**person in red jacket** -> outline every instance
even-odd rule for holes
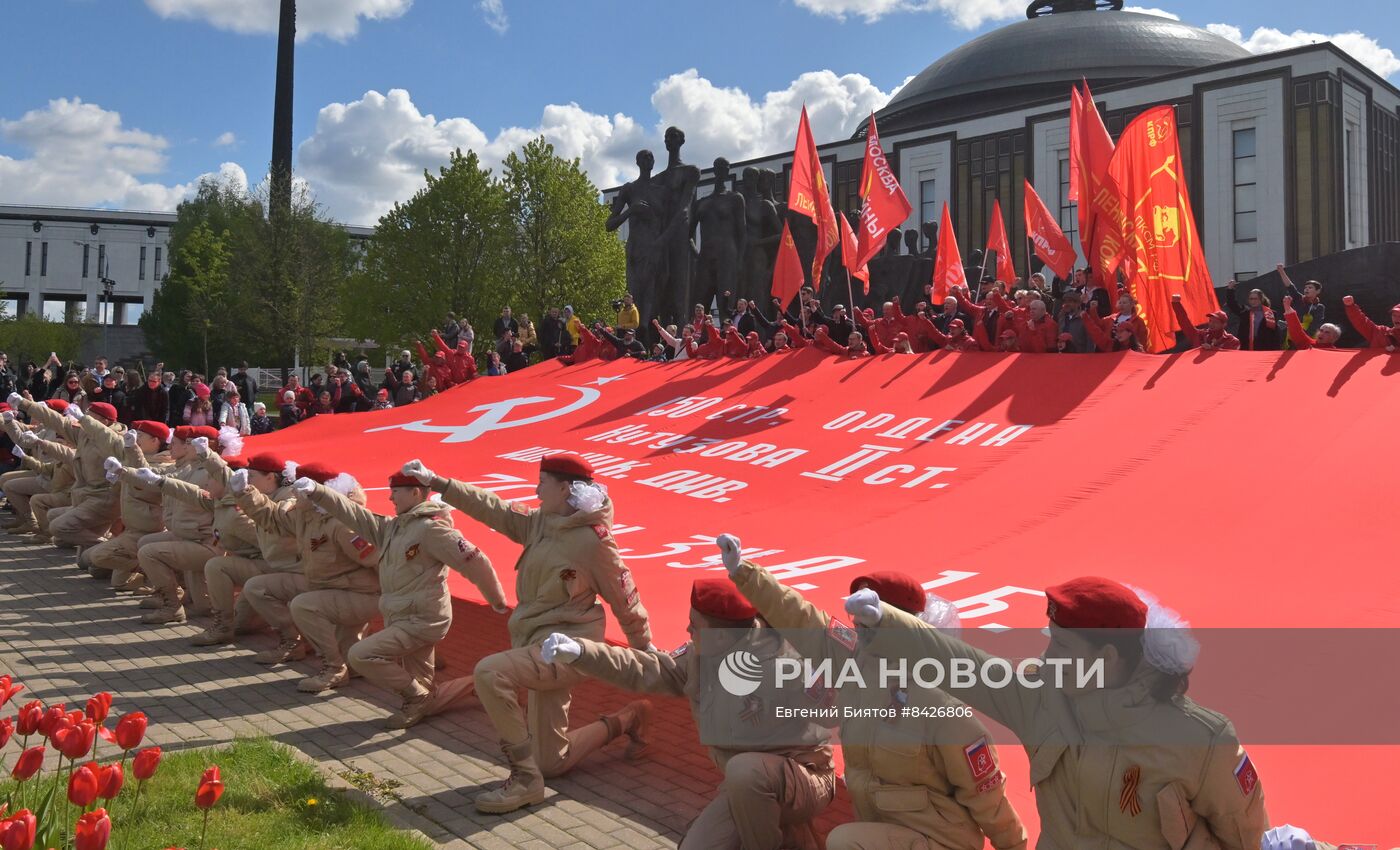
[[[859,332],[852,332],[845,346],[840,344],[831,339],[825,326],[818,326],[814,339],[814,343],[824,349],[845,359],[856,359],[872,355],[871,350],[867,348],[863,335]],[[874,349],[873,353],[882,354],[890,353],[890,350],[881,343],[878,337],[871,337],[871,344]]]
[[[460,340],[455,348],[449,347],[438,332],[434,329],[432,336],[439,350],[443,355],[451,371],[451,379],[453,384],[460,384],[476,378],[476,364],[470,350],[470,343],[466,340]],[[446,388],[439,384],[439,390]]]
[[[1316,336],[1311,336],[1304,327],[1298,313],[1292,308],[1293,296],[1284,296],[1283,300],[1284,312],[1289,338],[1293,346],[1298,349],[1337,349],[1336,344],[1341,335],[1341,330],[1336,324],[1326,323],[1320,325]]]
[[[1095,316],[1096,302],[1091,301],[1089,309],[1085,311],[1085,326],[1089,336],[1099,352],[1111,352],[1131,350],[1140,352],[1144,350],[1135,328],[1136,323],[1129,321],[1113,322],[1112,317],[1098,321],[1092,321]]]
[[[1037,299],[1029,301],[1025,316],[1017,319],[1016,328],[1020,351],[1035,353],[1047,353],[1057,351],[1058,345],[1059,328],[1055,319],[1049,315],[1044,301]]]
[[[887,348],[891,348],[896,335],[903,330],[904,316],[899,310],[897,301],[886,301],[882,306],[882,313],[881,317],[865,326],[865,330],[872,340],[878,339]],[[863,318],[863,314],[858,312],[857,316],[858,320]]]
[[[606,343],[596,334],[581,322],[578,325],[579,335],[579,342],[572,355],[566,355],[561,359],[570,364],[577,364],[596,359],[613,359],[604,355],[612,351],[615,357],[616,347]]]
[[[745,340],[732,325],[726,324],[724,336],[724,356],[732,358],[743,359],[748,357],[749,347]]]
[[[425,375],[430,375],[434,377],[439,391],[445,390],[454,385],[452,370],[448,362],[444,351],[440,349],[430,355],[420,340],[414,340],[419,354],[425,366]]]
[[[962,319],[952,319],[948,325],[948,331],[946,335],[940,333],[933,338],[943,350],[959,352],[976,351],[983,350],[981,345],[975,337],[967,333],[966,326]]]
[[[696,348],[695,359],[714,360],[724,356],[726,348],[726,342],[724,338],[714,327],[712,323],[705,321],[701,326],[701,332],[704,336],[704,341]]]
[[[1199,348],[1203,350],[1240,350],[1240,340],[1227,331],[1228,315],[1222,309],[1208,313],[1208,321],[1204,330],[1197,328],[1191,321],[1182,302],[1182,295],[1172,294],[1172,308],[1179,326],[1187,341],[1190,348]]]
[[[789,346],[795,350],[804,348],[809,342],[807,338],[802,335],[800,329],[790,323],[786,319],[782,319],[780,323],[782,333],[786,335]]]
[[[756,331],[751,331],[744,337],[747,344],[747,358],[754,359],[764,356],[768,353],[764,346],[761,338]]]
[[[1389,327],[1376,324],[1357,306],[1353,297],[1349,295],[1342,299],[1349,321],[1367,343],[1367,347],[1380,348],[1393,353],[1400,347],[1400,303],[1393,306],[1390,312],[1393,326]]]

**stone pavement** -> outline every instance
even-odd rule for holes
[[[546,802],[505,816],[479,815],[470,803],[477,790],[502,780],[505,774],[492,728],[474,698],[461,709],[435,717],[408,731],[382,731],[379,724],[397,704],[395,698],[357,679],[335,692],[317,696],[298,693],[294,683],[315,671],[313,662],[270,668],[252,663],[250,654],[274,644],[270,635],[251,636],[238,647],[202,651],[187,644],[205,622],[165,627],[141,626],[135,598],[116,595],[75,568],[75,553],[0,534],[0,672],[9,672],[27,687],[24,697],[81,704],[103,689],[115,694],[114,714],[141,709],[151,718],[149,739],[167,749],[219,745],[241,736],[266,735],[303,753],[334,775],[354,774],[383,790],[399,782],[382,802],[390,819],[449,848],[594,850],[675,847],[686,826],[713,794],[720,777],[698,742],[687,706],[680,699],[657,698],[649,756],[633,763],[622,759],[623,740],[585,760],[567,776],[552,781]],[[447,662],[443,676],[467,675],[479,657],[505,644],[504,618],[468,603],[457,603],[453,632],[439,650]],[[585,723],[634,697],[592,682],[575,691],[572,722]],[[823,820],[824,831],[849,816],[847,806],[835,806]]]

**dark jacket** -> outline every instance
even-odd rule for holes
[[[562,319],[547,316],[539,322],[538,335],[544,358],[552,358],[565,353],[562,342],[568,339]]]
[[[245,371],[241,371],[232,377],[231,381],[239,393],[241,402],[250,412],[258,392],[258,384],[251,374]]]
[[[519,352],[512,351],[503,358],[503,363],[510,372],[517,372],[526,369],[530,365],[528,357],[523,351]]]
[[[301,421],[304,417],[302,410],[294,403],[290,404],[281,404],[280,409],[278,428],[283,429],[289,428]]]
[[[507,320],[503,317],[498,317],[493,324],[493,334],[495,340],[499,341],[506,331],[513,335],[518,332],[518,323],[514,317]]]
[[[610,342],[616,347],[619,357],[630,357],[638,359],[646,359],[647,353],[644,345],[634,337],[630,342],[625,341],[620,337],[609,332],[605,327],[596,331],[605,339]]]
[[[251,435],[260,435],[274,432],[274,425],[270,417],[266,415],[255,415],[249,419]],[[295,405],[288,405],[291,407],[295,409]]]
[[[1238,318],[1239,324],[1235,334],[1240,341],[1242,350],[1266,351],[1281,350],[1281,335],[1287,327],[1281,314],[1275,313],[1276,324],[1274,328],[1269,328],[1266,322],[1261,318],[1255,331],[1255,318],[1251,310],[1246,306],[1241,306],[1238,300],[1237,288],[1227,288],[1227,309]]]
[[[146,384],[144,384],[128,396],[129,405],[132,411],[133,421],[153,421],[169,423],[170,404],[171,400],[170,394],[163,385],[158,385],[154,391]],[[183,411],[183,402],[180,407]]]

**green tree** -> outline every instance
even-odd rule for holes
[[[27,313],[19,318],[8,316],[0,317],[0,349],[8,354],[12,364],[20,364],[26,361],[32,361],[42,366],[48,359],[51,353],[58,353],[61,357],[76,358],[83,331],[79,324],[50,321],[34,313]]]
[[[346,299],[347,330],[353,335],[396,346],[420,338],[443,321],[448,311],[467,318],[477,327],[497,314],[504,293],[498,279],[506,238],[506,198],[502,187],[480,163],[476,153],[456,150],[436,175],[425,171],[426,186],[408,200],[397,204],[380,220],[361,269],[352,276]]]
[[[600,200],[599,191],[582,170],[578,159],[568,160],[556,155],[552,146],[540,137],[505,159],[502,179],[509,202],[510,239],[505,260],[506,278],[510,281],[515,313],[525,312],[536,320],[549,308],[571,303],[582,319],[598,318],[613,315],[608,303],[625,293],[625,252],[621,242],[604,228],[609,210]]]
[[[187,319],[200,340],[200,354],[204,374],[210,374],[209,339],[216,325],[227,318],[231,304],[229,265],[231,253],[228,243],[230,237],[228,230],[216,235],[206,223],[200,223],[185,239],[179,257],[180,263],[170,277],[183,283],[188,294],[185,309]]]

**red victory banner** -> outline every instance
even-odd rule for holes
[[[800,291],[804,283],[804,276],[800,258],[788,224],[785,222],[781,235],[779,248],[774,267],[771,288],[771,296],[779,299],[785,308]]]
[[[810,218],[817,227],[817,240],[811,275],[814,287],[820,287],[821,271],[826,258],[838,244],[839,234],[836,219],[823,169],[817,152],[804,104],[800,117],[789,188],[788,209]]]
[[[865,295],[869,295],[870,287],[868,267],[864,264],[856,262],[855,258],[858,256],[858,245],[856,237],[845,215],[838,215],[842,245],[842,262],[849,276],[862,281]]]
[[[1085,82],[1077,121],[1072,121],[1070,148],[1072,158],[1077,156],[1076,165],[1072,166],[1079,178],[1077,189],[1081,242],[1090,266],[1095,272],[1101,285],[1110,292],[1115,290],[1116,270],[1124,259],[1127,248],[1124,235],[1127,227],[1121,191],[1109,173],[1114,153],[1114,146]]]
[[[1034,248],[1035,254],[1062,280],[1068,280],[1073,271],[1076,255],[1072,244],[1032,186],[1026,179],[1024,211],[1026,232]]]
[[[1192,323],[1204,323],[1207,314],[1219,309],[1193,216],[1181,159],[1174,106],[1160,106],[1143,113],[1124,130],[1110,172],[1126,198],[1129,217],[1129,289],[1138,302],[1149,333],[1148,350],[1163,351],[1175,344],[1172,296],[1179,293]]]
[[[1010,286],[1014,283],[1016,276],[1014,265],[1010,253],[1009,241],[998,198],[994,199],[994,203],[988,239],[987,250],[996,254],[996,276],[998,280]]]
[[[1328,464],[1338,469],[1374,469],[1376,447],[1393,444],[1395,381],[1387,354],[1356,351],[1236,352],[1204,358],[1167,358],[1131,352],[1074,356],[945,352],[842,360],[811,349],[753,360],[545,363],[498,378],[480,379],[404,408],[350,415],[327,415],[247,442],[249,454],[272,449],[300,462],[323,461],[355,475],[367,489],[370,509],[392,515],[387,478],[409,459],[533,509],[540,457],[574,451],[589,460],[616,507],[612,533],[648,611],[656,645],[670,650],[687,640],[690,587],[695,579],[725,577],[715,535],[738,534],[744,555],[837,616],[854,578],[874,570],[903,570],[959,608],[965,637],[975,642],[1003,627],[1041,629],[1046,625],[1043,589],[1077,575],[1096,572],[1150,591],[1200,629],[1394,629],[1400,605],[1392,564],[1394,491],[1390,475],[1351,475],[1345,488],[1308,487],[1308,527],[1334,530],[1325,547],[1279,546],[1260,558],[1258,529],[1278,527],[1278,476],[1238,476],[1231,481],[1227,524],[1215,492],[1202,492],[1202,479],[1237,466],[1240,433],[1261,458],[1296,452],[1296,430],[1279,427],[1280,410],[1317,433],[1347,435],[1328,444]],[[1391,776],[1397,748],[1362,743],[1316,746],[1245,740],[1271,808],[1323,835],[1400,842],[1387,782],[1340,782],[1319,764],[1342,764],[1359,776]],[[453,523],[496,564],[511,603],[520,545],[455,511]],[[1007,744],[1000,749],[1009,791],[1033,838],[1039,832],[1023,749]],[[1314,670],[1300,671],[1278,662],[1335,712],[1358,712],[1345,681]],[[1207,645],[1190,691],[1237,721],[1241,737],[1252,735],[1238,711],[1197,691],[1212,679]],[[1004,510],[1008,497],[1033,494],[1036,507],[1009,527]],[[450,589],[470,605],[481,600],[473,585],[451,572]],[[1375,688],[1386,666],[1369,663],[1357,686]],[[468,610],[453,623],[454,635],[483,628]],[[1260,686],[1261,698],[1278,705],[1277,689]],[[622,637],[608,612],[609,635]],[[1112,528],[1112,544],[1096,530]]]
[[[966,277],[950,216],[947,202],[942,206],[933,279],[933,289],[932,296],[935,303],[939,303],[949,295],[950,287],[957,285],[967,286]]]
[[[890,230],[904,222],[912,211],[912,206],[905,195],[882,149],[873,112],[869,118],[860,193],[862,204],[859,220],[858,248],[855,254],[855,268],[863,267],[885,247],[886,236]]]

